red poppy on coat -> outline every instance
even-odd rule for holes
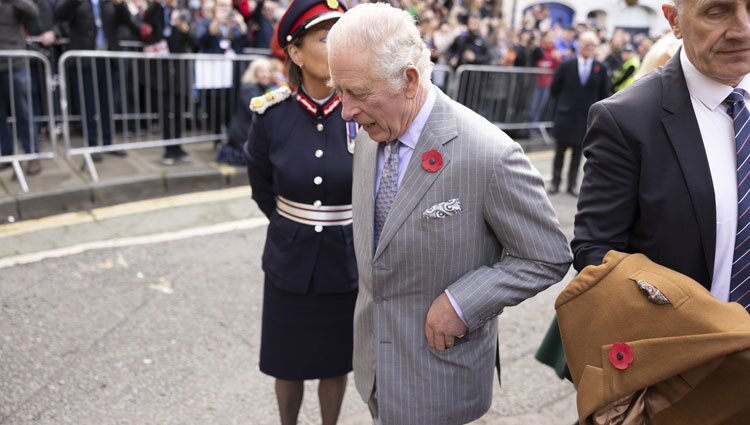
[[[594,66],[593,71],[595,73],[599,73],[601,69],[601,68],[598,64]]]
[[[441,154],[437,150],[433,149],[423,153],[421,163],[423,168],[428,172],[433,173],[439,170],[443,165],[443,159]]]
[[[613,366],[617,369],[622,370],[627,369],[634,359],[633,353],[631,348],[628,344],[624,343],[614,343],[610,349],[609,354],[609,359]]]

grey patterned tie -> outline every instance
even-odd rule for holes
[[[386,159],[381,173],[379,189],[375,199],[374,222],[374,248],[376,248],[378,243],[381,232],[398,190],[398,164],[399,140],[388,142],[391,151]]]

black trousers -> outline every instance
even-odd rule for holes
[[[552,185],[555,187],[559,187],[561,183],[562,170],[564,161],[565,153],[568,149],[572,149],[572,155],[568,172],[568,189],[576,188],[578,172],[582,155],[582,146],[571,147],[557,143],[553,165],[553,176]]]

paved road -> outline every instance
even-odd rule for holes
[[[0,424],[278,424],[272,381],[257,370],[262,282],[260,256],[265,234],[265,222],[243,190],[232,190],[92,211],[35,222],[0,227],[0,277]],[[575,395],[571,384],[558,380],[550,369],[538,364],[532,357],[552,317],[554,300],[563,285],[558,284],[536,297],[503,313],[500,322],[504,386],[496,388],[492,410],[475,424],[572,424],[575,419]],[[340,423],[344,425],[369,424],[367,411],[350,382]],[[566,233],[570,236],[576,200],[566,194],[552,197]],[[320,424],[311,381],[300,417],[300,424]],[[545,175],[550,157],[537,155],[534,161]]]

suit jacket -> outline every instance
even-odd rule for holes
[[[96,38],[97,32],[93,8],[91,0],[60,0],[55,9],[55,20],[69,23],[69,50],[96,50]],[[107,50],[114,51],[122,50],[119,45],[118,26],[123,25],[135,30],[129,12],[125,3],[116,4],[109,0],[100,0],[99,4],[102,27],[107,45]]]
[[[586,130],[588,112],[591,105],[607,96],[609,91],[609,81],[606,68],[601,62],[593,61],[591,71],[585,85],[581,85],[578,69],[578,58],[573,58],[562,63],[555,72],[550,91],[552,97],[557,99],[555,108],[553,134],[558,144],[575,147],[581,146]]]
[[[574,267],[579,271],[588,265],[598,265],[608,250],[644,254],[659,264],[687,275],[710,289],[713,271],[715,250],[715,198],[709,165],[679,58],[677,53],[668,64],[608,99],[594,105],[591,109],[588,132],[584,144],[584,154],[587,158],[575,222],[575,235],[571,244],[575,257]]]
[[[382,424],[463,424],[480,417],[490,406],[497,345],[496,317],[505,307],[515,305],[561,279],[569,267],[570,253],[554,212],[544,192],[541,176],[531,165],[521,148],[499,129],[472,111],[455,102],[434,87],[437,99],[419,139],[383,228],[377,249],[373,250],[374,203],[378,145],[363,131],[358,135],[354,157],[353,194],[353,221],[360,290],[355,309],[354,328],[354,368],[356,387],[365,401],[369,400],[375,385]],[[424,329],[426,314],[431,304],[447,287],[461,308],[469,330],[453,347],[442,352],[431,349],[426,343]],[[456,198],[462,207],[460,213],[440,219],[424,219],[422,213],[433,205]],[[433,174],[421,166],[422,153],[437,149],[445,164]]]
[[[556,307],[567,360],[573,380],[577,387],[577,403],[581,423],[592,423],[587,420],[596,417],[595,424],[610,423],[665,425],[747,424],[750,413],[750,397],[746,394],[750,383],[750,317],[741,305],[719,301],[698,283],[686,276],[652,262],[642,254],[628,254],[612,251],[605,256],[603,265],[586,267],[557,298]],[[632,353],[632,362],[622,369],[614,368],[618,361],[610,357],[610,352],[622,351],[614,343],[626,343]],[[657,291],[668,300],[657,303],[648,298]],[[639,288],[638,281],[650,285],[647,292]]]

